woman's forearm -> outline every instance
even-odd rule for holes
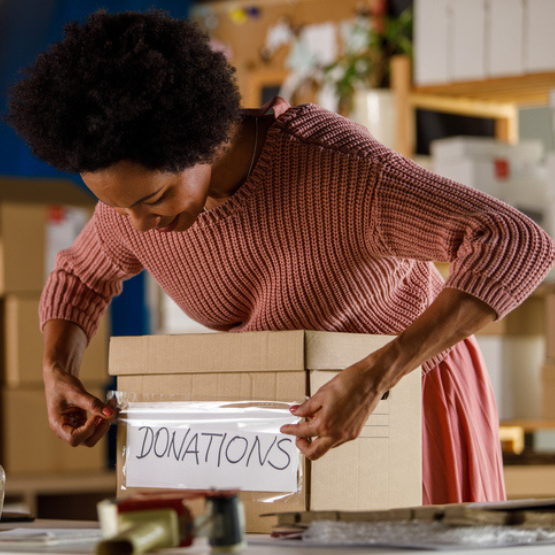
[[[45,325],[43,331],[44,350],[43,357],[43,373],[49,372],[54,369],[62,370],[76,377],[79,375],[79,370],[82,359],[87,343],[87,338],[85,332],[77,324],[64,320],[57,319],[48,321]]]
[[[389,353],[390,361],[389,370],[384,377],[386,384],[389,388],[407,373],[413,370],[429,359],[476,332],[495,319],[496,314],[487,304],[470,294],[451,288],[446,288],[438,296],[425,312],[418,318],[392,342],[391,347],[393,351]],[[391,380],[392,384],[387,384]]]

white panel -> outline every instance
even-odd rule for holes
[[[486,71],[489,76],[505,76],[521,74],[524,72],[523,34],[524,26],[524,0],[487,0],[486,43]]]
[[[524,37],[525,45],[524,49],[525,61],[525,71],[532,72],[536,72],[549,71],[555,69],[555,1],[551,0],[527,0],[525,18],[525,26]]]
[[[485,0],[449,0],[452,22],[450,39],[452,43],[452,80],[477,80],[485,77]]]
[[[449,78],[448,49],[449,22],[448,17],[448,2],[444,0],[415,0],[414,15],[414,80],[417,85],[421,85],[447,82]]]

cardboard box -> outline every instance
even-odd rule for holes
[[[545,298],[545,324],[546,330],[545,334],[546,340],[546,358],[555,360],[555,293],[548,293]]]
[[[523,34],[524,26],[524,0],[486,0],[486,11],[487,15],[486,28],[486,74],[491,77],[498,77],[524,74]]]
[[[547,358],[542,368],[541,378],[542,396],[542,416],[546,419],[555,419],[555,359],[551,358]]]
[[[93,197],[69,181],[57,180],[31,180],[0,178],[0,294],[34,292],[42,291],[45,281],[45,276],[50,250],[47,240],[49,235],[48,228],[49,207],[61,205],[80,207],[91,213],[96,201]]]
[[[0,375],[0,382],[11,388],[22,387],[42,387],[43,338],[39,325],[38,309],[40,297],[37,293],[33,295],[9,295],[0,301],[0,305],[2,325],[2,371]],[[80,379],[88,386],[101,386],[108,382],[108,338],[109,334],[107,318],[103,318],[98,331],[85,352],[80,371]]]
[[[84,447],[73,448],[57,437],[49,427],[44,393],[42,389],[2,389],[2,400],[0,416],[0,459],[9,479],[10,475],[100,470],[106,467],[105,439],[92,449]],[[103,396],[101,389],[92,389],[93,394]]]
[[[493,138],[466,136],[456,136],[436,140],[431,143],[431,154],[435,161],[440,160],[446,162],[457,162],[468,159],[481,160],[503,159],[515,164],[537,164],[541,162],[544,154],[544,148],[541,140],[524,140],[517,144],[510,144]]]
[[[340,371],[386,344],[392,338],[384,336],[304,331],[224,333],[136,337],[112,337],[110,344],[109,370],[118,377],[118,392],[159,394],[161,402],[166,394],[189,393],[194,401],[244,400],[301,402]],[[305,460],[302,490],[281,501],[279,494],[243,493],[247,516],[247,531],[252,532],[268,532],[274,523],[272,519],[258,518],[261,513],[289,510],[350,510],[381,509],[421,504],[421,375],[417,369],[403,379],[378,406],[361,437],[329,452],[321,459],[312,464]],[[123,451],[126,444],[125,427],[121,425],[118,434],[118,495],[133,493],[133,488],[125,488]],[[277,499],[270,504],[259,499]]]
[[[542,392],[541,385],[541,371],[545,356],[544,340],[543,336],[537,336],[477,335],[476,337],[481,349],[492,384],[494,394],[498,408],[499,415],[502,420],[519,419],[533,419],[541,417]]]
[[[508,336],[529,336],[543,337],[546,332],[546,316],[548,312],[547,304],[549,297],[539,293],[534,293],[520,305],[503,318],[487,325],[478,332],[477,336],[505,335]],[[554,312],[555,310],[555,294],[552,301]],[[555,311],[553,314],[554,321],[553,324],[555,326]]]
[[[449,3],[444,0],[415,0],[414,7],[414,73],[415,85],[426,85],[444,83],[449,81],[451,77],[450,61],[448,57],[449,50],[448,45],[450,32]]]

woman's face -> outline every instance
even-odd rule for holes
[[[177,232],[184,231],[190,227],[202,211],[208,196],[211,176],[211,166],[207,164],[200,164],[177,173],[150,170],[138,163],[129,161],[122,161],[103,170],[82,173],[81,177],[87,186],[99,200],[112,207],[117,213],[129,217],[132,225],[137,231],[144,232],[155,230],[161,232]]]

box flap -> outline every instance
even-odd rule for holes
[[[306,368],[312,370],[341,370],[359,361],[388,343],[392,340],[393,336],[333,332],[311,331],[306,331],[305,345],[306,349]]]
[[[304,369],[304,343],[305,331],[220,333],[169,335],[159,335],[139,337],[113,337],[110,342],[109,371],[111,375],[205,373],[280,371],[298,371]]]

